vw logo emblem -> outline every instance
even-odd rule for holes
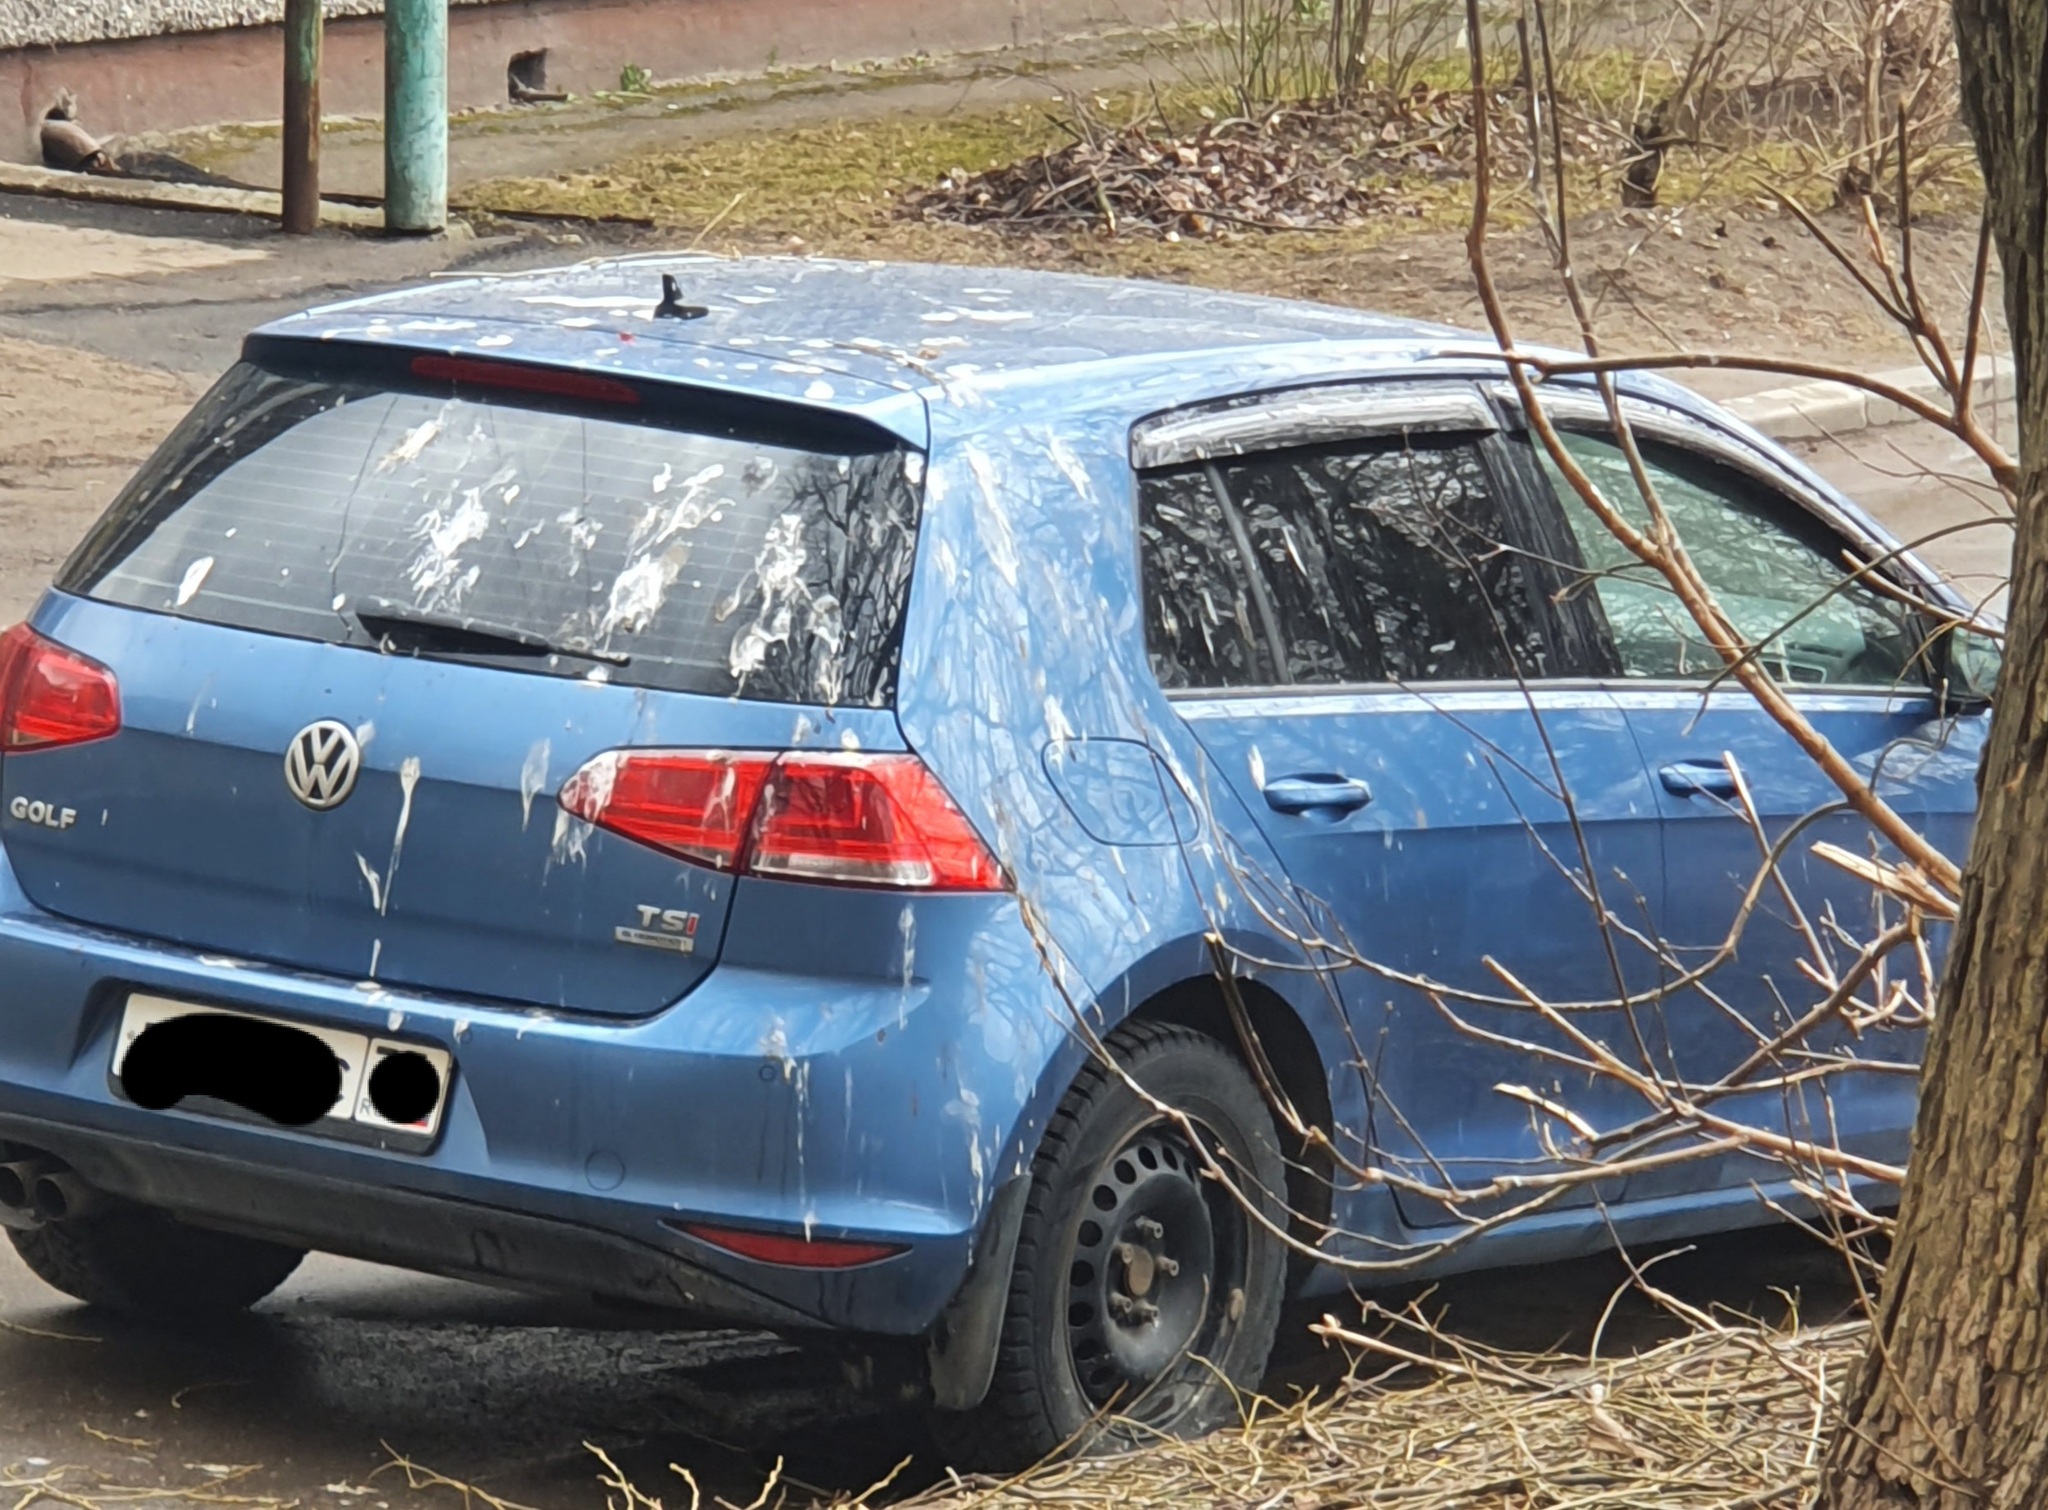
[[[338,722],[324,719],[301,730],[294,738],[285,757],[285,782],[298,801],[317,812],[336,808],[352,794],[361,770],[361,746],[353,730]]]

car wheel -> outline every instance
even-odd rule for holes
[[[1112,1453],[1166,1436],[1197,1436],[1235,1418],[1240,1394],[1258,1389],[1275,1337],[1288,1268],[1283,1244],[1220,1183],[1202,1175],[1202,1159],[1179,1122],[1163,1116],[1130,1082],[1182,1114],[1267,1220],[1284,1228],[1284,1168],[1270,1111],[1235,1055],[1205,1035],[1177,1026],[1134,1023],[1111,1037],[1106,1047],[1123,1073],[1091,1062],[1059,1105],[1034,1162],[992,1385],[982,1405],[971,1411],[934,1413],[935,1436],[958,1467],[1009,1472],[1062,1453]]]
[[[302,1250],[189,1226],[146,1208],[125,1203],[90,1215],[25,1230],[9,1229],[9,1238],[28,1268],[48,1285],[84,1303],[155,1320],[238,1311],[268,1296],[288,1278],[306,1254]]]

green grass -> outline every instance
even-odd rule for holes
[[[489,182],[463,195],[466,206],[562,215],[647,215],[664,224],[701,227],[716,219],[728,230],[799,234],[811,241],[878,224],[892,216],[897,195],[929,185],[956,169],[975,173],[1057,145],[1065,138],[1049,118],[1040,111],[1019,109],[990,115],[963,114],[932,118],[903,116],[862,123],[803,128],[694,144],[686,151],[629,157],[598,172]]]

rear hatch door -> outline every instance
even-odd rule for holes
[[[890,701],[916,524],[915,455],[867,427],[769,407],[548,395],[461,382],[345,378],[245,365],[232,372],[119,499],[36,616],[39,631],[111,668],[121,687],[122,731],[108,740],[0,759],[0,838],[31,901],[65,917],[228,955],[409,987],[599,1014],[644,1015],[677,999],[716,962],[731,878],[587,827],[554,802],[565,779],[600,752],[624,746],[902,748]],[[16,805],[71,823],[13,818]]]

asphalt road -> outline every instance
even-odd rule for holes
[[[231,215],[206,215],[9,195],[0,202],[0,333],[80,348],[117,359],[214,377],[235,359],[242,335],[256,325],[303,307],[425,279],[454,270],[499,270],[572,261],[597,249],[552,243],[541,237],[470,239],[381,239],[331,231],[289,242],[263,221]],[[39,236],[23,227],[50,227],[79,232],[43,253]],[[203,248],[216,255],[164,256],[159,249],[166,242]],[[16,259],[4,255],[10,243],[26,248]]]
[[[830,1360],[757,1335],[669,1331],[662,1320],[571,1301],[534,1299],[317,1256],[273,1299],[234,1325],[203,1331],[137,1325],[75,1307],[31,1278],[0,1244],[0,1493],[11,1502],[38,1480],[88,1503],[133,1499],[126,1491],[246,1496],[249,1510],[295,1505],[380,1510],[459,1503],[451,1488],[410,1488],[394,1454],[523,1505],[559,1510],[603,1504],[594,1443],[651,1493],[686,1505],[689,1491],[668,1465],[683,1464],[744,1505],[773,1468],[824,1491],[857,1490],[915,1454],[904,1484],[927,1482],[934,1471],[915,1412],[853,1391]],[[461,267],[489,270],[567,260],[586,253],[543,241],[386,243],[326,236],[281,258],[269,233],[245,223],[166,219],[157,212],[8,205],[7,215],[111,234],[178,235],[259,253],[229,267],[167,263],[139,279],[83,267],[0,270],[0,333],[209,378],[229,363],[246,328],[292,308]],[[2003,526],[1985,526],[1986,491],[1943,476],[1970,471],[1952,442],[1903,428],[1808,448],[1815,463],[1908,538],[1966,521],[1973,527],[1933,543],[1927,553],[1980,597],[1995,592],[2009,543]],[[1473,1335],[1516,1348],[1582,1345],[1625,1272],[1607,1259],[1449,1283],[1432,1300]],[[1657,1272],[1691,1300],[1755,1312],[1782,1311],[1779,1289],[1802,1291],[1808,1320],[1837,1312],[1847,1299],[1837,1264],[1793,1235],[1722,1238]],[[1281,1393],[1326,1378],[1341,1365],[1311,1344],[1296,1317],[1270,1388]],[[1610,1346],[1627,1346],[1667,1326],[1646,1303],[1629,1301],[1607,1330]]]
[[[0,1256],[0,1495],[64,1469],[58,1486],[111,1501],[118,1491],[204,1489],[254,1497],[250,1510],[303,1506],[387,1510],[458,1504],[449,1488],[410,1488],[397,1456],[525,1507],[599,1510],[598,1447],[647,1492],[686,1505],[689,1493],[670,1465],[688,1467],[706,1488],[745,1505],[780,1464],[785,1482],[830,1494],[859,1492],[911,1456],[898,1487],[928,1485],[939,1474],[916,1411],[851,1389],[834,1362],[759,1335],[665,1331],[660,1317],[630,1316],[578,1301],[531,1298],[316,1255],[277,1295],[232,1325],[200,1331],[135,1324],[72,1305],[28,1275],[9,1251]],[[1463,1277],[1435,1288],[1426,1304],[1469,1338],[1518,1351],[1583,1350],[1627,1271],[1606,1257],[1512,1273]],[[1783,1321],[1791,1294],[1808,1322],[1836,1319],[1852,1300],[1838,1258],[1797,1234],[1781,1230],[1714,1239],[1657,1267],[1656,1282],[1694,1303]],[[1345,1364],[1307,1336],[1318,1307],[1292,1316],[1267,1391],[1280,1399],[1340,1376]],[[1606,1322],[1605,1347],[1625,1351],[1674,1332],[1670,1317],[1631,1295]],[[1353,1320],[1358,1309],[1343,1299],[1327,1308]]]
[[[923,1443],[917,1417],[853,1393],[835,1365],[756,1334],[670,1332],[662,1323],[573,1301],[542,1300],[315,1255],[280,1293],[234,1324],[195,1330],[137,1324],[75,1306],[33,1279],[8,1249],[0,1262],[0,1489],[69,1467],[60,1487],[104,1496],[110,1485],[138,1489],[213,1487],[231,1476],[233,1494],[357,1509],[452,1502],[444,1493],[411,1494],[395,1454],[529,1506],[596,1506],[594,1443],[658,1495],[683,1487],[665,1465],[677,1461],[746,1501],[779,1456],[800,1479],[870,1483]]]
[[[1796,448],[1804,458],[1942,572],[1975,601],[2002,610],[2012,546],[2011,519],[1980,461],[1959,441],[1926,425],[1891,426],[1836,440],[1808,442]],[[2015,452],[2018,443],[2008,433],[2000,438]],[[2009,415],[1993,415],[2010,430]]]

